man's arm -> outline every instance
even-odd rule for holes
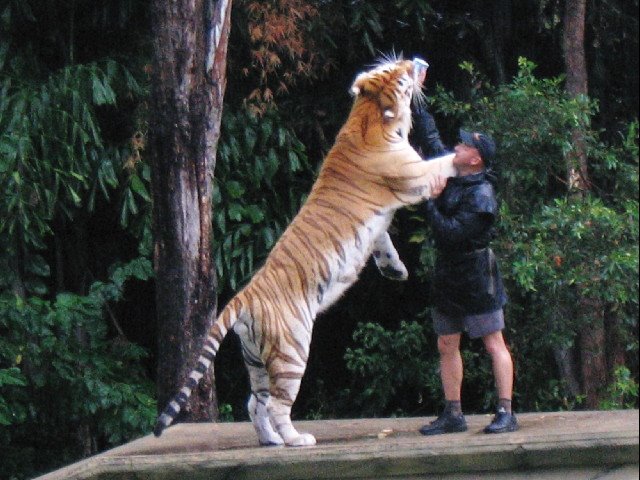
[[[425,202],[424,206],[427,219],[432,226],[434,237],[438,243],[447,244],[456,244],[465,242],[467,240],[476,238],[485,232],[492,226],[495,216],[488,212],[478,212],[461,210],[450,216],[443,215],[435,204],[435,201],[431,199]]]
[[[413,127],[412,142],[415,148],[420,150],[425,158],[434,157],[443,155],[449,153],[441,140],[438,128],[433,117],[424,107],[416,106],[413,115]]]

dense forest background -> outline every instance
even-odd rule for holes
[[[509,293],[506,335],[516,363],[515,406],[518,411],[638,408],[638,0],[545,0],[466,2],[406,0],[236,0],[233,4],[224,110],[214,175],[212,254],[216,265],[219,305],[223,305],[257,268],[300,205],[352,102],[347,91],[354,76],[386,52],[422,57],[431,64],[425,89],[445,143],[453,146],[459,126],[492,132],[500,148],[496,166],[502,208],[496,247]],[[151,0],[0,0],[0,188],[5,192],[0,203],[0,479],[27,478],[150,432],[156,411],[157,334],[151,224],[151,162],[147,154],[152,45]],[[409,282],[389,282],[369,264],[358,283],[316,323],[309,365],[293,418],[437,415],[441,401],[436,348],[429,315],[429,281],[434,260],[429,231],[417,209],[398,213],[392,235],[410,272]],[[221,421],[245,420],[248,383],[235,337],[230,333],[216,361],[216,390]],[[494,398],[490,363],[479,342],[464,342],[466,370],[463,401],[467,413],[492,411]],[[583,44],[587,69],[587,95],[567,91],[567,10],[577,3],[586,5]],[[574,189],[572,172],[580,169],[585,160],[589,179]]]

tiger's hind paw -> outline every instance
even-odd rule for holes
[[[274,440],[268,441],[266,441],[260,440],[260,446],[265,447],[277,447],[282,446],[284,445],[284,441],[280,438],[280,439],[273,441]]]
[[[285,443],[282,437],[272,429],[270,425],[266,428],[256,429],[258,434],[260,446],[281,446],[285,444]]]
[[[302,433],[297,436],[285,442],[287,446],[296,447],[308,446],[312,446],[316,445],[316,440],[314,436],[310,434],[306,433]]]

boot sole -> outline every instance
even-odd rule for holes
[[[468,430],[466,426],[462,428],[450,429],[445,430],[443,429],[427,430],[423,431],[423,429],[419,430],[422,435],[429,436],[430,436],[453,433],[459,433],[464,432]]]
[[[504,433],[513,432],[518,430],[518,425],[510,425],[510,426],[503,428],[495,430],[491,430],[487,429],[484,430],[484,433],[489,434],[497,434]]]

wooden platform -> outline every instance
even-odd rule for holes
[[[284,479],[375,479],[407,478],[464,480],[474,478],[509,479],[598,479],[621,480],[638,479],[638,410],[603,412],[574,412],[519,414],[520,431],[496,435],[482,434],[482,428],[492,420],[490,416],[467,416],[468,432],[429,437],[420,436],[418,428],[434,418],[333,420],[296,422],[297,428],[315,435],[319,443],[315,447],[293,448],[278,447],[260,448],[250,423],[182,424],[171,427],[159,438],[148,436],[43,476],[39,480],[99,479],[104,480],[147,479],[178,480],[223,479],[237,480]]]

